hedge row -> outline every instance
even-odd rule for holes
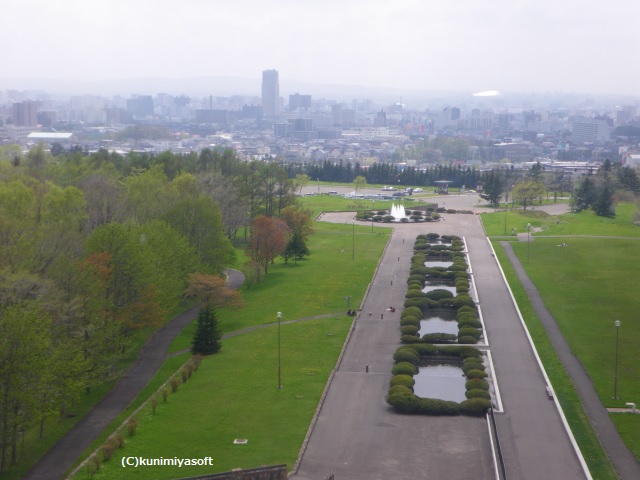
[[[486,375],[481,353],[477,348],[466,346],[455,346],[439,348],[435,345],[420,344],[420,345],[401,346],[396,351],[394,355],[395,364],[392,371],[393,375],[388,392],[387,401],[397,412],[411,414],[448,415],[466,414],[471,415],[483,415],[491,405],[489,391],[489,385],[484,379]],[[413,377],[418,371],[418,366],[423,359],[430,358],[457,356],[462,359],[462,369],[467,379],[465,385],[466,391],[465,395],[467,399],[459,403],[446,400],[416,397],[413,390],[414,381]]]
[[[407,280],[407,291],[404,304],[405,310],[412,309],[410,314],[401,314],[401,343],[449,343],[476,344],[482,333],[482,326],[479,320],[474,301],[468,294],[470,287],[467,262],[462,239],[456,236],[441,236],[436,233],[417,235],[414,247],[414,254],[411,259],[410,275]],[[420,337],[418,333],[421,320],[426,312],[434,308],[441,308],[459,311],[464,308],[473,312],[458,318],[458,335],[440,333],[431,334]],[[425,293],[421,291],[427,280],[436,278],[450,280],[456,288],[456,296],[446,289],[438,289]],[[428,258],[437,257],[444,260],[450,260],[454,263],[449,267],[428,267],[424,264]]]

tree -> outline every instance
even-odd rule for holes
[[[541,182],[533,180],[525,180],[520,181],[515,184],[512,193],[514,200],[523,205],[525,211],[527,206],[537,199],[543,196],[545,191],[544,186]]]
[[[313,231],[312,210],[299,208],[295,206],[288,206],[280,213],[280,218],[285,221],[291,232],[296,233],[306,240]]]
[[[492,170],[483,176],[483,192],[482,197],[490,202],[490,205],[495,207],[499,206],[500,199],[504,190],[504,186],[501,174],[499,172]]]
[[[367,181],[365,177],[363,176],[357,176],[353,181],[356,193],[367,185]]]
[[[288,240],[290,230],[286,223],[282,220],[278,218],[263,216],[259,216],[254,219],[251,228],[251,234],[248,249],[250,258],[255,262],[261,265],[264,269],[266,275],[268,272],[268,264],[285,250]]]
[[[299,195],[300,194],[302,193],[302,189],[307,186],[310,180],[310,179],[309,175],[305,174],[297,174],[294,181],[295,186],[298,191]]]
[[[193,337],[191,350],[193,354],[209,355],[218,352],[221,347],[220,340],[222,336],[217,318],[215,314],[215,308],[223,306],[240,306],[242,302],[239,293],[225,286],[225,280],[218,276],[200,273],[192,273],[187,279],[188,286],[185,292],[186,298],[195,298],[200,306],[196,330]]]
[[[571,199],[571,209],[573,213],[578,213],[591,207],[597,198],[597,191],[596,186],[591,174],[587,174],[574,193]]]
[[[191,353],[194,355],[210,355],[216,353],[220,350],[222,345],[220,341],[222,337],[222,333],[220,332],[217,318],[215,312],[212,308],[201,308],[198,316],[196,329],[192,341]]]
[[[293,257],[296,264],[297,264],[297,260],[309,255],[311,254],[302,236],[294,231],[282,255],[285,260],[285,263],[287,263],[289,258]]]

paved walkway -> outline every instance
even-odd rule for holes
[[[640,465],[633,455],[623,442],[608,414],[607,410],[600,401],[589,376],[578,359],[572,353],[554,318],[548,310],[533,283],[526,274],[522,265],[508,242],[500,242],[504,249],[540,320],[544,327],[553,346],[569,375],[572,379],[582,403],[603,448],[617,472],[621,480],[635,480],[640,479]]]

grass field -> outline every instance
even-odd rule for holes
[[[608,407],[624,407],[626,402],[635,402],[640,396],[640,384],[634,349],[640,339],[639,323],[635,316],[635,292],[626,286],[629,278],[633,278],[640,267],[640,228],[631,225],[631,217],[634,211],[634,205],[620,204],[615,219],[598,218],[591,212],[548,217],[540,213],[507,212],[507,220],[519,224],[529,221],[535,226],[544,228],[530,245],[514,242],[513,247],[557,322],[573,351],[583,364],[593,380],[595,388],[603,404]],[[640,441],[638,433],[630,426],[638,421],[630,415],[612,415],[626,444],[640,459]],[[504,211],[481,217],[489,235],[502,236],[504,229]],[[621,320],[618,363],[618,401],[613,400],[615,365],[615,320]],[[579,423],[572,427],[577,438],[587,434]],[[544,333],[535,338],[536,345],[543,345],[547,338]],[[579,400],[563,401],[564,411],[570,411],[573,403]],[[631,238],[588,238],[580,235],[623,237]],[[543,238],[547,235],[565,235],[558,238]],[[567,381],[560,379],[559,383],[564,390]],[[565,241],[569,247],[558,247]]]
[[[121,470],[117,459],[107,463],[96,478],[128,478],[122,475],[131,475],[137,478],[171,478],[225,470],[239,466],[250,467],[268,463],[287,463],[290,469],[294,462],[329,373],[335,364],[350,322],[343,313],[348,308],[344,298],[351,295],[350,308],[358,307],[374,272],[391,229],[377,229],[374,235],[368,227],[318,223],[315,234],[308,240],[311,256],[296,265],[291,261],[286,265],[280,260],[271,266],[264,281],[242,292],[246,305],[241,308],[218,310],[218,316],[224,333],[275,322],[277,310],[283,312],[283,321],[307,318],[331,313],[338,316],[282,326],[282,392],[276,389],[276,327],[272,326],[224,340],[222,352],[207,359],[197,373],[153,415],[141,413],[139,433],[122,452],[127,455],[146,455],[131,452],[156,452],[154,456],[162,455],[165,449],[175,444],[176,434],[184,435],[178,443],[185,445],[184,451],[170,454],[192,457],[200,454],[199,445],[208,444],[216,464],[212,468],[188,472],[184,469],[160,474],[157,470],[147,474],[140,470]],[[170,350],[174,352],[189,348],[193,326],[189,326],[171,345]],[[174,370],[165,370],[151,382],[157,388],[189,355],[169,360]],[[156,390],[148,386],[135,402],[138,406]],[[250,438],[249,444],[244,446],[232,445],[233,438]],[[110,432],[132,412],[132,408],[113,422]],[[83,469],[75,478],[87,478],[88,474]],[[107,437],[106,432],[91,450],[95,449]]]

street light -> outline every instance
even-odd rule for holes
[[[352,225],[352,261],[354,261],[355,255],[355,222],[353,222]]]
[[[530,238],[531,224],[529,223],[527,223],[527,234],[528,232],[527,241],[527,261],[529,264],[530,254]]]
[[[350,302],[351,296],[347,296],[346,295],[345,300],[347,303],[347,309],[350,310]]]
[[[281,337],[280,330],[282,314],[281,312],[277,312],[278,332],[278,383],[277,388],[280,389],[282,388],[281,379]]]
[[[616,330],[616,342],[615,353],[614,388],[614,394],[613,399],[616,400],[618,399],[617,392],[618,368],[618,341],[619,337],[618,334],[620,325],[621,327],[621,323],[618,319],[614,323]]]

